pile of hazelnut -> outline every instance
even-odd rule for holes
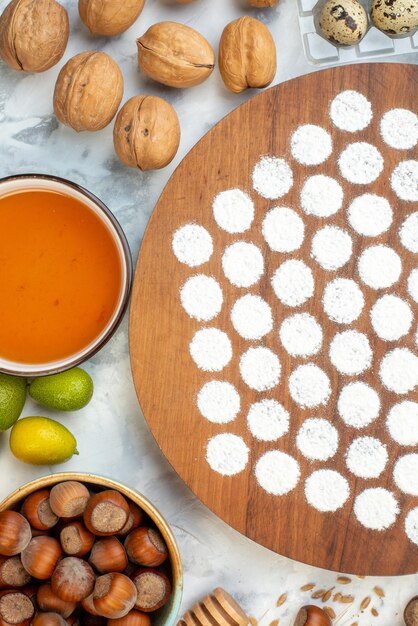
[[[167,560],[168,552],[164,539],[158,530],[146,521],[142,509],[113,489],[92,493],[83,483],[68,480],[52,487],[34,492],[25,499],[20,512],[9,510],[0,512],[0,626],[102,626],[151,626],[150,613],[162,607],[171,596],[170,569],[167,565],[164,572],[159,567]]]

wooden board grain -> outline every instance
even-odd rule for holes
[[[394,228],[376,238],[357,238],[351,260],[337,274],[358,280],[357,259],[362,250],[372,243],[387,243],[397,250],[403,261],[403,273],[395,290],[415,307],[406,290],[406,279],[417,258],[400,247],[398,229],[406,215],[413,210],[410,203],[400,201],[390,188],[389,176],[400,160],[417,157],[410,152],[387,148],[380,138],[379,122],[384,112],[395,107],[416,108],[417,71],[414,66],[391,64],[366,64],[332,69],[287,82],[255,96],[220,122],[195,146],[174,173],[154,210],[141,248],[133,290],[130,325],[131,364],[139,400],[148,423],[162,451],[184,481],[205,504],[235,529],[257,542],[285,556],[323,568],[365,575],[401,575],[418,571],[418,547],[408,540],[403,528],[406,512],[418,505],[418,498],[404,495],[394,486],[391,469],[401,450],[390,438],[385,428],[385,414],[400,397],[386,391],[380,383],[376,367],[389,346],[370,331],[369,313],[377,292],[361,285],[367,304],[353,327],[368,334],[374,354],[373,369],[358,377],[378,390],[382,403],[380,418],[361,432],[345,427],[335,409],[340,388],[352,379],[338,374],[324,352],[309,360],[323,367],[332,382],[332,396],[325,410],[302,410],[291,400],[286,383],[295,363],[278,343],[277,330],[281,320],[292,312],[281,305],[272,290],[270,276],[282,261],[293,256],[271,252],[262,237],[260,223],[267,209],[279,204],[289,206],[302,214],[299,205],[300,184],[309,174],[324,173],[339,179],[345,191],[344,208],[329,221],[305,216],[306,237],[297,257],[305,259],[315,273],[316,291],[306,310],[322,320],[326,344],[341,327],[325,318],[320,300],[326,279],[334,277],[317,268],[310,257],[310,241],[319,224],[330,223],[347,228],[345,210],[351,199],[366,189],[342,181],[336,160],[343,147],[353,141],[367,141],[379,148],[385,159],[383,174],[366,190],[386,197],[394,209]],[[239,377],[239,357],[250,345],[234,331],[230,318],[231,306],[244,291],[229,284],[222,272],[221,255],[227,245],[238,239],[252,241],[262,249],[267,267],[262,280],[249,291],[262,295],[273,309],[275,329],[261,342],[279,355],[282,367],[281,383],[268,394],[260,394],[248,388]],[[265,451],[277,448],[294,456],[301,464],[303,480],[318,467],[335,468],[349,478],[352,498],[336,513],[321,514],[306,504],[302,482],[289,494],[280,498],[267,494],[257,483],[253,473],[254,463]],[[187,278],[199,272],[215,276],[225,293],[221,314],[209,325],[226,330],[233,344],[233,360],[220,374],[211,375],[198,369],[189,355],[189,343],[200,324],[188,317],[179,302],[179,290]],[[385,532],[368,531],[356,521],[353,511],[354,496],[366,487],[385,486],[398,498],[403,510],[395,525]],[[336,457],[327,463],[308,463],[295,448],[295,436],[303,421],[314,414],[329,418],[338,428],[341,442]],[[251,193],[256,208],[255,227],[241,236],[229,235],[215,225],[211,205],[215,194],[235,186]],[[249,404],[265,396],[277,398],[292,414],[291,431],[276,443],[263,443],[252,438],[245,423]],[[212,424],[201,416],[196,405],[196,395],[204,383],[215,378],[231,381],[241,394],[241,411],[234,422],[224,425]],[[376,480],[355,479],[346,469],[344,453],[356,434],[376,436],[388,445],[389,463],[383,478]],[[289,139],[293,131],[302,123],[319,124],[331,132],[335,151],[325,164],[308,170],[289,157]],[[290,192],[281,200],[270,202],[252,192],[251,171],[261,155],[283,156],[291,161],[295,182]],[[250,448],[250,462],[242,473],[226,478],[212,471],[204,458],[208,439],[221,431],[241,435]],[[355,89],[371,99],[374,114],[372,124],[362,132],[350,134],[335,130],[327,115],[331,99],[345,89]],[[194,270],[178,262],[171,249],[173,231],[190,221],[202,224],[213,236],[215,251],[208,263]],[[401,342],[415,352],[416,305],[413,329]]]

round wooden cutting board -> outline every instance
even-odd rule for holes
[[[398,232],[407,215],[417,210],[415,203],[399,199],[391,188],[390,175],[401,161],[416,159],[416,151],[393,149],[383,142],[379,128],[383,113],[395,108],[416,109],[417,71],[414,66],[394,64],[365,64],[326,70],[281,84],[252,98],[215,126],[190,152],[170,179],[151,217],[140,252],[132,297],[130,328],[130,346],[133,374],[141,408],[162,451],[186,484],[213,511],[239,532],[280,554],[319,567],[362,575],[398,575],[418,572],[418,546],[409,539],[404,526],[408,514],[418,506],[418,497],[401,492],[394,479],[393,468],[398,457],[418,452],[417,445],[399,445],[390,436],[386,424],[387,414],[397,402],[417,402],[417,388],[401,394],[386,389],[378,375],[383,356],[398,346],[417,356],[417,305],[407,287],[408,276],[417,263],[417,254],[403,246]],[[315,281],[315,293],[302,308],[283,306],[272,288],[271,277],[284,260],[298,258],[311,268]],[[215,277],[223,291],[222,312],[207,323],[190,318],[181,305],[179,291],[187,279],[199,273]],[[347,209],[353,198],[367,192],[386,197],[393,210],[393,225],[379,236],[363,237],[354,232],[347,221]],[[248,241],[257,245],[264,256],[265,272],[259,281],[247,290],[232,285],[223,272],[221,260],[226,247],[236,241]],[[305,228],[303,244],[294,253],[273,252],[263,237],[261,225],[267,210],[279,206],[291,207],[303,220]],[[231,322],[231,307],[246,291],[261,296],[271,307],[275,328],[260,341],[251,343],[238,334]],[[313,315],[323,329],[322,351],[308,358],[290,357],[281,342],[278,331],[284,319],[300,311]],[[402,261],[402,272],[396,285],[376,291],[362,282],[357,263],[363,250],[378,243],[392,247]],[[360,430],[346,425],[337,410],[341,389],[352,381],[362,381],[377,391],[381,404],[379,417]],[[352,329],[366,334],[372,353],[372,366],[356,377],[338,372],[329,356],[330,341],[337,333]],[[414,316],[409,331],[398,341],[384,341],[372,329],[369,311],[378,298],[387,293],[395,293],[407,303]],[[254,469],[261,456],[273,449],[289,454],[299,463],[300,479],[296,487],[284,495],[271,495],[257,482]],[[358,318],[350,324],[337,323],[326,317],[321,299],[326,283],[338,277],[354,279],[364,295],[364,307]],[[220,228],[213,217],[212,203],[217,193],[237,187],[250,195],[256,208],[252,227],[241,234],[230,234]],[[382,173],[370,185],[350,184],[339,172],[338,157],[348,144],[361,141],[374,145],[385,159]],[[308,175],[324,174],[335,178],[344,190],[344,204],[336,214],[323,218],[305,214],[301,209],[300,190]],[[201,327],[214,327],[226,332],[232,344],[233,358],[220,372],[209,372],[199,369],[191,357],[188,344]],[[203,418],[195,401],[202,386],[213,379],[232,382],[240,396],[241,410],[232,422],[219,424]],[[253,345],[265,345],[279,357],[281,368],[280,382],[273,388],[259,394],[240,378],[240,356]],[[337,511],[322,513],[308,503],[304,488],[307,477],[319,469],[336,470],[347,480],[351,494]],[[296,447],[296,437],[303,422],[310,417],[325,417],[339,432],[338,452],[325,462],[307,460]],[[327,374],[332,392],[327,404],[308,409],[297,405],[289,391],[289,377],[296,367],[308,362],[317,365]],[[316,232],[327,224],[349,231],[353,244],[351,259],[336,272],[323,270],[311,255],[311,241]],[[356,497],[366,489],[380,487],[389,491],[399,504],[395,523],[385,530],[371,530],[359,523],[354,508]],[[366,129],[356,132],[342,132],[331,123],[329,112],[330,102],[343,90],[354,90],[364,95],[372,105],[373,119]],[[232,433],[242,438],[249,450],[248,463],[241,472],[228,477],[211,469],[206,458],[207,441],[221,433]],[[275,441],[261,441],[252,435],[246,423],[250,405],[267,397],[277,400],[290,415],[289,431]],[[290,137],[301,124],[316,124],[331,133],[333,148],[331,156],[321,165],[303,166],[291,155]],[[265,155],[286,159],[293,173],[293,187],[277,200],[267,200],[253,190],[252,175],[255,164]],[[365,436],[374,437],[387,447],[388,461],[380,477],[369,479],[356,476],[346,466],[346,451],[354,439]],[[173,253],[172,242],[174,231],[189,223],[201,224],[211,235],[214,249],[209,261],[195,268],[180,262]]]

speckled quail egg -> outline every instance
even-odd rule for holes
[[[318,33],[333,44],[340,46],[348,46],[356,44],[363,38],[367,31],[368,25],[368,18],[365,10],[358,0],[322,0],[314,9],[315,22]]]
[[[418,29],[418,0],[373,0],[371,7],[371,18],[373,23],[378,29],[392,37],[404,37],[413,35]]]

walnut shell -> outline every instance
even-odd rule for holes
[[[102,52],[87,51],[76,55],[65,64],[58,75],[54,95],[54,110],[57,117],[63,124],[71,127],[78,132],[86,130],[91,131],[97,131],[108,125],[115,115],[120,104],[123,94],[123,78],[119,67],[111,57]]]
[[[42,72],[52,67],[62,58],[67,45],[69,34],[69,23],[67,11],[64,7],[54,0],[14,0],[7,5],[0,18],[0,57],[12,68],[19,71]]]
[[[140,95],[132,98],[125,103],[117,116],[114,128],[114,144],[117,155],[123,163],[131,167],[137,167],[142,170],[159,169],[169,164],[177,152],[180,140],[180,128],[177,115],[173,107],[160,97]]]
[[[234,93],[238,93],[248,88],[263,88],[269,85],[275,77],[276,71],[276,49],[274,41],[270,32],[264,24],[258,20],[250,17],[244,16],[232,22],[225,27],[221,37],[219,49],[219,67],[222,78],[227,88]]]
[[[190,87],[199,84],[208,78],[214,69],[215,55],[213,50],[209,43],[202,35],[192,28],[176,22],[161,22],[152,26],[137,40],[138,50],[138,64],[141,70],[149,77],[165,85],[180,88]]]
[[[142,11],[145,0],[79,0],[78,6],[80,17],[84,23],[93,34],[108,36],[112,36],[117,35],[127,30],[136,20]]]

